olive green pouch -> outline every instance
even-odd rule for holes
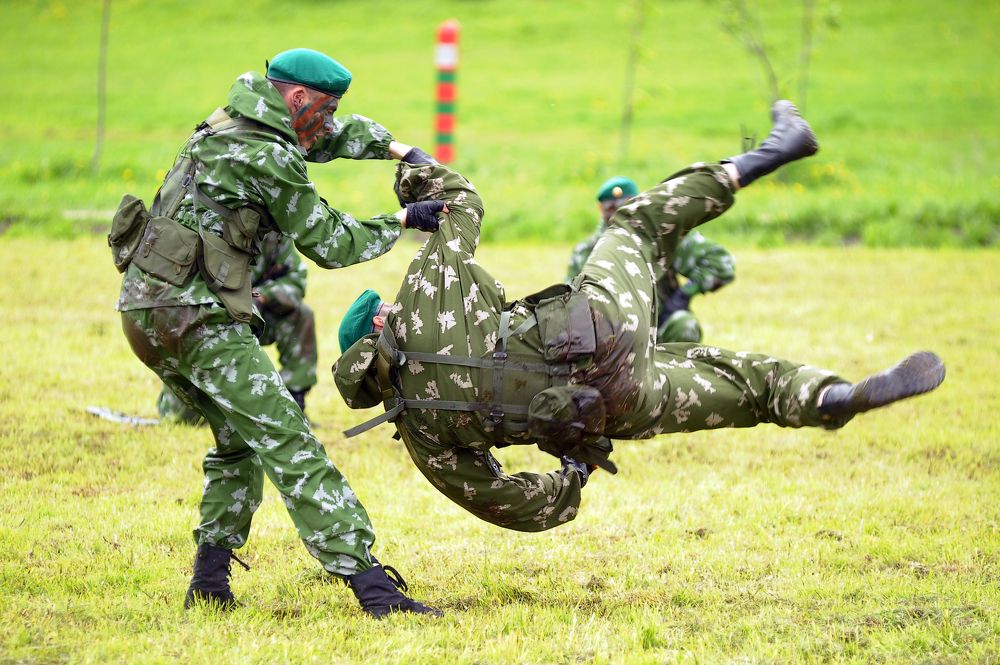
[[[558,457],[568,456],[578,461],[598,466],[612,473],[618,470],[609,457],[614,448],[611,441],[603,435],[606,421],[606,411],[603,398],[598,390],[582,385],[565,385],[546,389],[536,394],[531,400],[528,410],[528,421],[529,433],[536,438],[539,449]]]
[[[198,252],[198,233],[167,217],[157,216],[150,218],[137,251],[132,260],[138,268],[155,277],[176,286],[183,286],[193,273]]]
[[[222,238],[211,233],[204,233],[202,237],[202,248],[200,266],[204,278],[208,286],[219,298],[232,318],[240,322],[249,323],[253,316],[253,310],[251,290],[251,282],[249,278],[251,255],[232,246]]]
[[[110,232],[107,237],[108,244],[112,251],[112,257],[118,272],[125,272],[128,266],[140,244],[150,216],[142,200],[137,198],[130,194],[125,194],[122,199],[113,219]]]
[[[256,209],[250,206],[245,206],[230,212],[227,216],[227,223],[223,225],[223,238],[232,246],[252,254],[257,252],[254,247],[262,216]]]
[[[540,298],[534,309],[544,347],[544,356],[546,361],[551,363],[574,362],[592,357],[596,349],[596,336],[587,296],[582,292],[571,290],[565,285],[558,285],[535,295]],[[545,297],[551,290],[559,294],[552,297]]]

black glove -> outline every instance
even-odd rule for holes
[[[662,311],[668,316],[675,312],[689,309],[691,297],[679,288],[674,290],[666,300],[662,304]]]
[[[417,147],[413,147],[402,157],[402,161],[411,165],[419,165],[436,164],[437,162],[428,154],[419,148]]]
[[[427,232],[434,232],[438,230],[439,226],[439,222],[436,215],[444,209],[445,203],[439,200],[427,200],[414,203],[406,204],[406,227],[416,229]]]
[[[585,486],[588,481],[592,468],[588,465],[566,456],[560,458],[562,465],[562,473],[565,477],[571,470],[575,470],[579,474],[581,483],[581,488]]]

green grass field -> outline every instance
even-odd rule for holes
[[[7,304],[0,335],[0,664],[137,662],[318,663],[1000,663],[1000,268],[998,0],[817,2],[820,14],[839,11],[839,28],[817,30],[807,110],[823,147],[818,156],[740,194],[739,205],[704,230],[735,250],[737,282],[693,304],[710,343],[806,361],[858,379],[917,349],[934,349],[947,361],[948,378],[937,392],[859,418],[838,433],[769,427],[674,436],[617,444],[618,476],[595,475],[576,521],[542,535],[508,532],[476,520],[432,489],[385,426],[348,441],[340,432],[375,413],[348,411],[330,380],[340,316],[366,286],[392,294],[417,244],[407,240],[376,262],[332,272],[311,268],[308,301],[318,315],[321,375],[308,407],[319,437],[373,516],[378,558],[401,569],[416,597],[447,610],[441,621],[399,616],[377,623],[362,616],[349,590],[319,572],[269,485],[243,556],[253,570],[234,570],[234,590],[245,606],[229,616],[180,608],[192,563],[203,454],[212,444],[209,431],[181,426],[130,428],[91,417],[89,404],[152,417],[159,382],[129,351],[113,308],[120,284],[103,241],[111,211],[126,190],[149,200],[182,141],[223,99],[234,77],[287,47],[326,49],[356,74],[341,109],[377,118],[405,142],[432,148],[433,30],[446,17],[462,21],[456,166],[478,185],[488,208],[479,260],[505,282],[511,300],[562,278],[570,246],[595,226],[594,191],[605,177],[624,172],[646,187],[692,161],[728,156],[739,149],[740,125],[766,135],[768,106],[759,68],[722,29],[720,1],[649,2],[637,78],[635,121],[628,158],[618,159],[621,96],[633,2],[506,0],[112,1],[106,142],[99,172],[92,174],[101,1],[0,0],[4,101],[0,106],[0,281]],[[395,208],[390,163],[317,164],[310,173],[332,205],[362,217]],[[783,85],[792,96],[798,47],[799,2],[756,2]],[[499,454],[508,471],[554,469],[556,461],[533,449],[505,449]]]
[[[861,417],[837,433],[769,427],[674,436],[617,445],[618,476],[595,475],[574,523],[535,535],[508,532],[478,521],[443,498],[421,477],[386,427],[347,441],[339,432],[367,416],[346,410],[330,379],[339,317],[363,284],[391,292],[417,245],[405,242],[376,262],[338,271],[312,270],[308,299],[319,317],[321,378],[309,404],[318,435],[365,503],[376,525],[378,557],[402,569],[415,595],[448,611],[441,621],[396,617],[380,623],[363,618],[348,590],[318,572],[270,486],[242,554],[254,570],[234,572],[234,589],[247,607],[227,616],[180,609],[194,551],[191,535],[200,495],[200,459],[212,442],[208,431],[180,426],[135,429],[92,418],[83,411],[90,404],[153,415],[157,381],[130,353],[112,308],[119,281],[100,239],[59,241],[27,238],[0,241],[0,281],[14,297],[0,326],[5,353],[0,375],[0,662],[673,663],[856,662],[997,663],[1000,657],[1000,398],[996,386],[1000,308],[996,252],[798,248],[738,251],[738,279],[732,286],[694,303],[710,341],[732,348],[759,350],[832,368],[855,379],[922,347],[939,351],[948,365],[948,379],[934,394]],[[559,278],[568,247],[497,246],[482,247],[478,258],[504,282],[512,299]],[[507,470],[554,468],[555,460],[533,450],[501,450]]]
[[[107,142],[99,174],[91,176],[89,162],[94,150],[101,3],[96,0],[0,2],[0,36],[5,48],[0,84],[10,92],[0,111],[0,226],[14,225],[8,233],[74,234],[103,224],[125,190],[150,198],[184,137],[219,104],[235,77],[281,50],[302,45],[329,50],[356,74],[341,111],[374,116],[404,141],[429,147],[433,140],[433,37],[439,21],[456,16],[462,25],[457,134],[458,162],[492,205],[488,239],[573,239],[592,229],[594,192],[603,179],[623,171],[647,187],[694,160],[718,160],[738,151],[741,124],[763,138],[769,128],[766,93],[760,68],[722,28],[722,2],[699,0],[649,2],[636,77],[635,126],[627,159],[617,158],[626,56],[635,2],[504,0],[285,2],[277,0],[220,0],[210,3],[113,0],[108,58]],[[806,110],[822,141],[820,156],[794,168],[734,214],[724,236],[738,236],[766,247],[801,240],[830,244],[980,246],[1000,243],[1000,208],[994,195],[1000,185],[1000,86],[995,55],[1000,12],[998,0],[832,2],[818,0],[817,15],[837,14],[839,28],[817,27]],[[312,169],[320,189],[333,204],[362,216],[389,210],[394,204],[385,165],[336,164]],[[750,1],[760,17],[785,94],[796,95],[800,2]]]

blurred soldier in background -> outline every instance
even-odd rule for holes
[[[306,290],[307,267],[295,250],[292,239],[276,233],[268,233],[260,244],[260,254],[251,269],[252,297],[264,324],[262,328],[254,328],[261,346],[275,344],[278,352],[281,377],[292,397],[301,409],[305,412],[305,396],[317,381],[317,348],[314,313],[303,301]],[[156,404],[161,417],[194,425],[204,422],[200,414],[186,405],[165,385]]]
[[[672,263],[659,278],[656,285],[657,342],[701,342],[702,330],[690,307],[690,301],[696,294],[713,292],[732,282],[736,276],[733,256],[720,245],[707,239],[696,231],[690,231],[679,243]],[[577,277],[616,211],[639,192],[636,183],[627,177],[617,176],[606,181],[598,191],[597,198],[601,219],[598,227],[592,235],[575,246],[570,258],[566,281],[571,282]],[[679,275],[687,279],[682,284],[678,278]]]
[[[437,201],[448,217],[416,255],[394,301],[367,290],[343,317],[339,337],[344,353],[333,368],[336,384],[350,408],[367,408],[382,402],[386,412],[346,433],[352,435],[386,421],[392,422],[416,466],[440,492],[479,518],[515,531],[543,531],[565,523],[577,516],[583,486],[597,466],[613,472],[611,439],[644,439],[663,434],[772,423],[785,427],[840,428],[856,415],[935,388],[944,379],[944,363],[931,352],[914,353],[893,368],[853,384],[825,370],[759,353],[738,352],[692,343],[657,344],[653,314],[655,282],[671,264],[681,237],[731,208],[736,191],[789,162],[814,154],[818,148],[813,132],[791,103],[779,100],[772,109],[773,129],[759,148],[716,163],[697,163],[623,204],[572,285],[557,284],[526,298],[507,303],[502,285],[474,260],[484,206],[474,187],[463,176],[443,166],[398,166],[396,188],[401,201]],[[532,444],[562,460],[562,469],[548,473],[505,473],[491,451],[492,447]]]
[[[200,123],[182,148],[148,211],[142,201],[126,194],[115,217],[109,239],[115,264],[124,274],[118,305],[126,337],[138,358],[211,427],[216,445],[205,455],[200,521],[193,533],[197,548],[193,575],[183,604],[208,603],[228,610],[236,605],[228,580],[234,551],[246,543],[253,515],[262,501],[264,475],[275,485],[306,549],[330,573],[346,581],[365,612],[377,617],[394,611],[441,614],[405,596],[406,583],[370,555],[375,536],[367,511],[311,431],[302,411],[250,328],[261,323],[252,302],[251,268],[265,236],[274,231],[293,241],[297,249],[323,268],[337,268],[373,259],[391,249],[406,226],[435,231],[437,226],[419,226],[421,204],[362,220],[336,210],[320,197],[306,170],[306,163],[338,159],[407,159],[419,164],[433,161],[419,149],[397,142],[383,126],[363,116],[333,117],[352,79],[349,71],[330,57],[306,48],[278,53],[263,73],[246,72],[230,88],[227,104]]]

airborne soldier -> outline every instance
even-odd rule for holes
[[[555,286],[508,304],[502,287],[474,258],[484,207],[472,184],[445,166],[398,166],[396,188],[401,201],[436,201],[446,204],[446,220],[417,254],[395,299],[390,302],[367,290],[341,323],[340,342],[345,352],[334,367],[335,383],[350,407],[363,408],[383,403],[387,412],[347,433],[351,435],[391,420],[418,469],[446,496],[482,519],[510,529],[536,532],[566,523],[577,515],[582,488],[597,466],[613,472],[611,439],[644,439],[660,434],[771,423],[781,426],[840,428],[856,414],[934,389],[945,378],[943,362],[929,351],[913,354],[893,368],[852,385],[830,372],[763,354],[736,352],[693,343],[656,344],[653,286],[671,264],[683,235],[726,212],[736,191],[789,162],[814,154],[818,148],[813,131],[790,102],[778,101],[772,109],[773,131],[758,149],[718,163],[696,163],[628,201],[617,212],[573,284]],[[562,458],[563,469],[549,473],[505,473],[490,451],[492,447],[529,443]]]

